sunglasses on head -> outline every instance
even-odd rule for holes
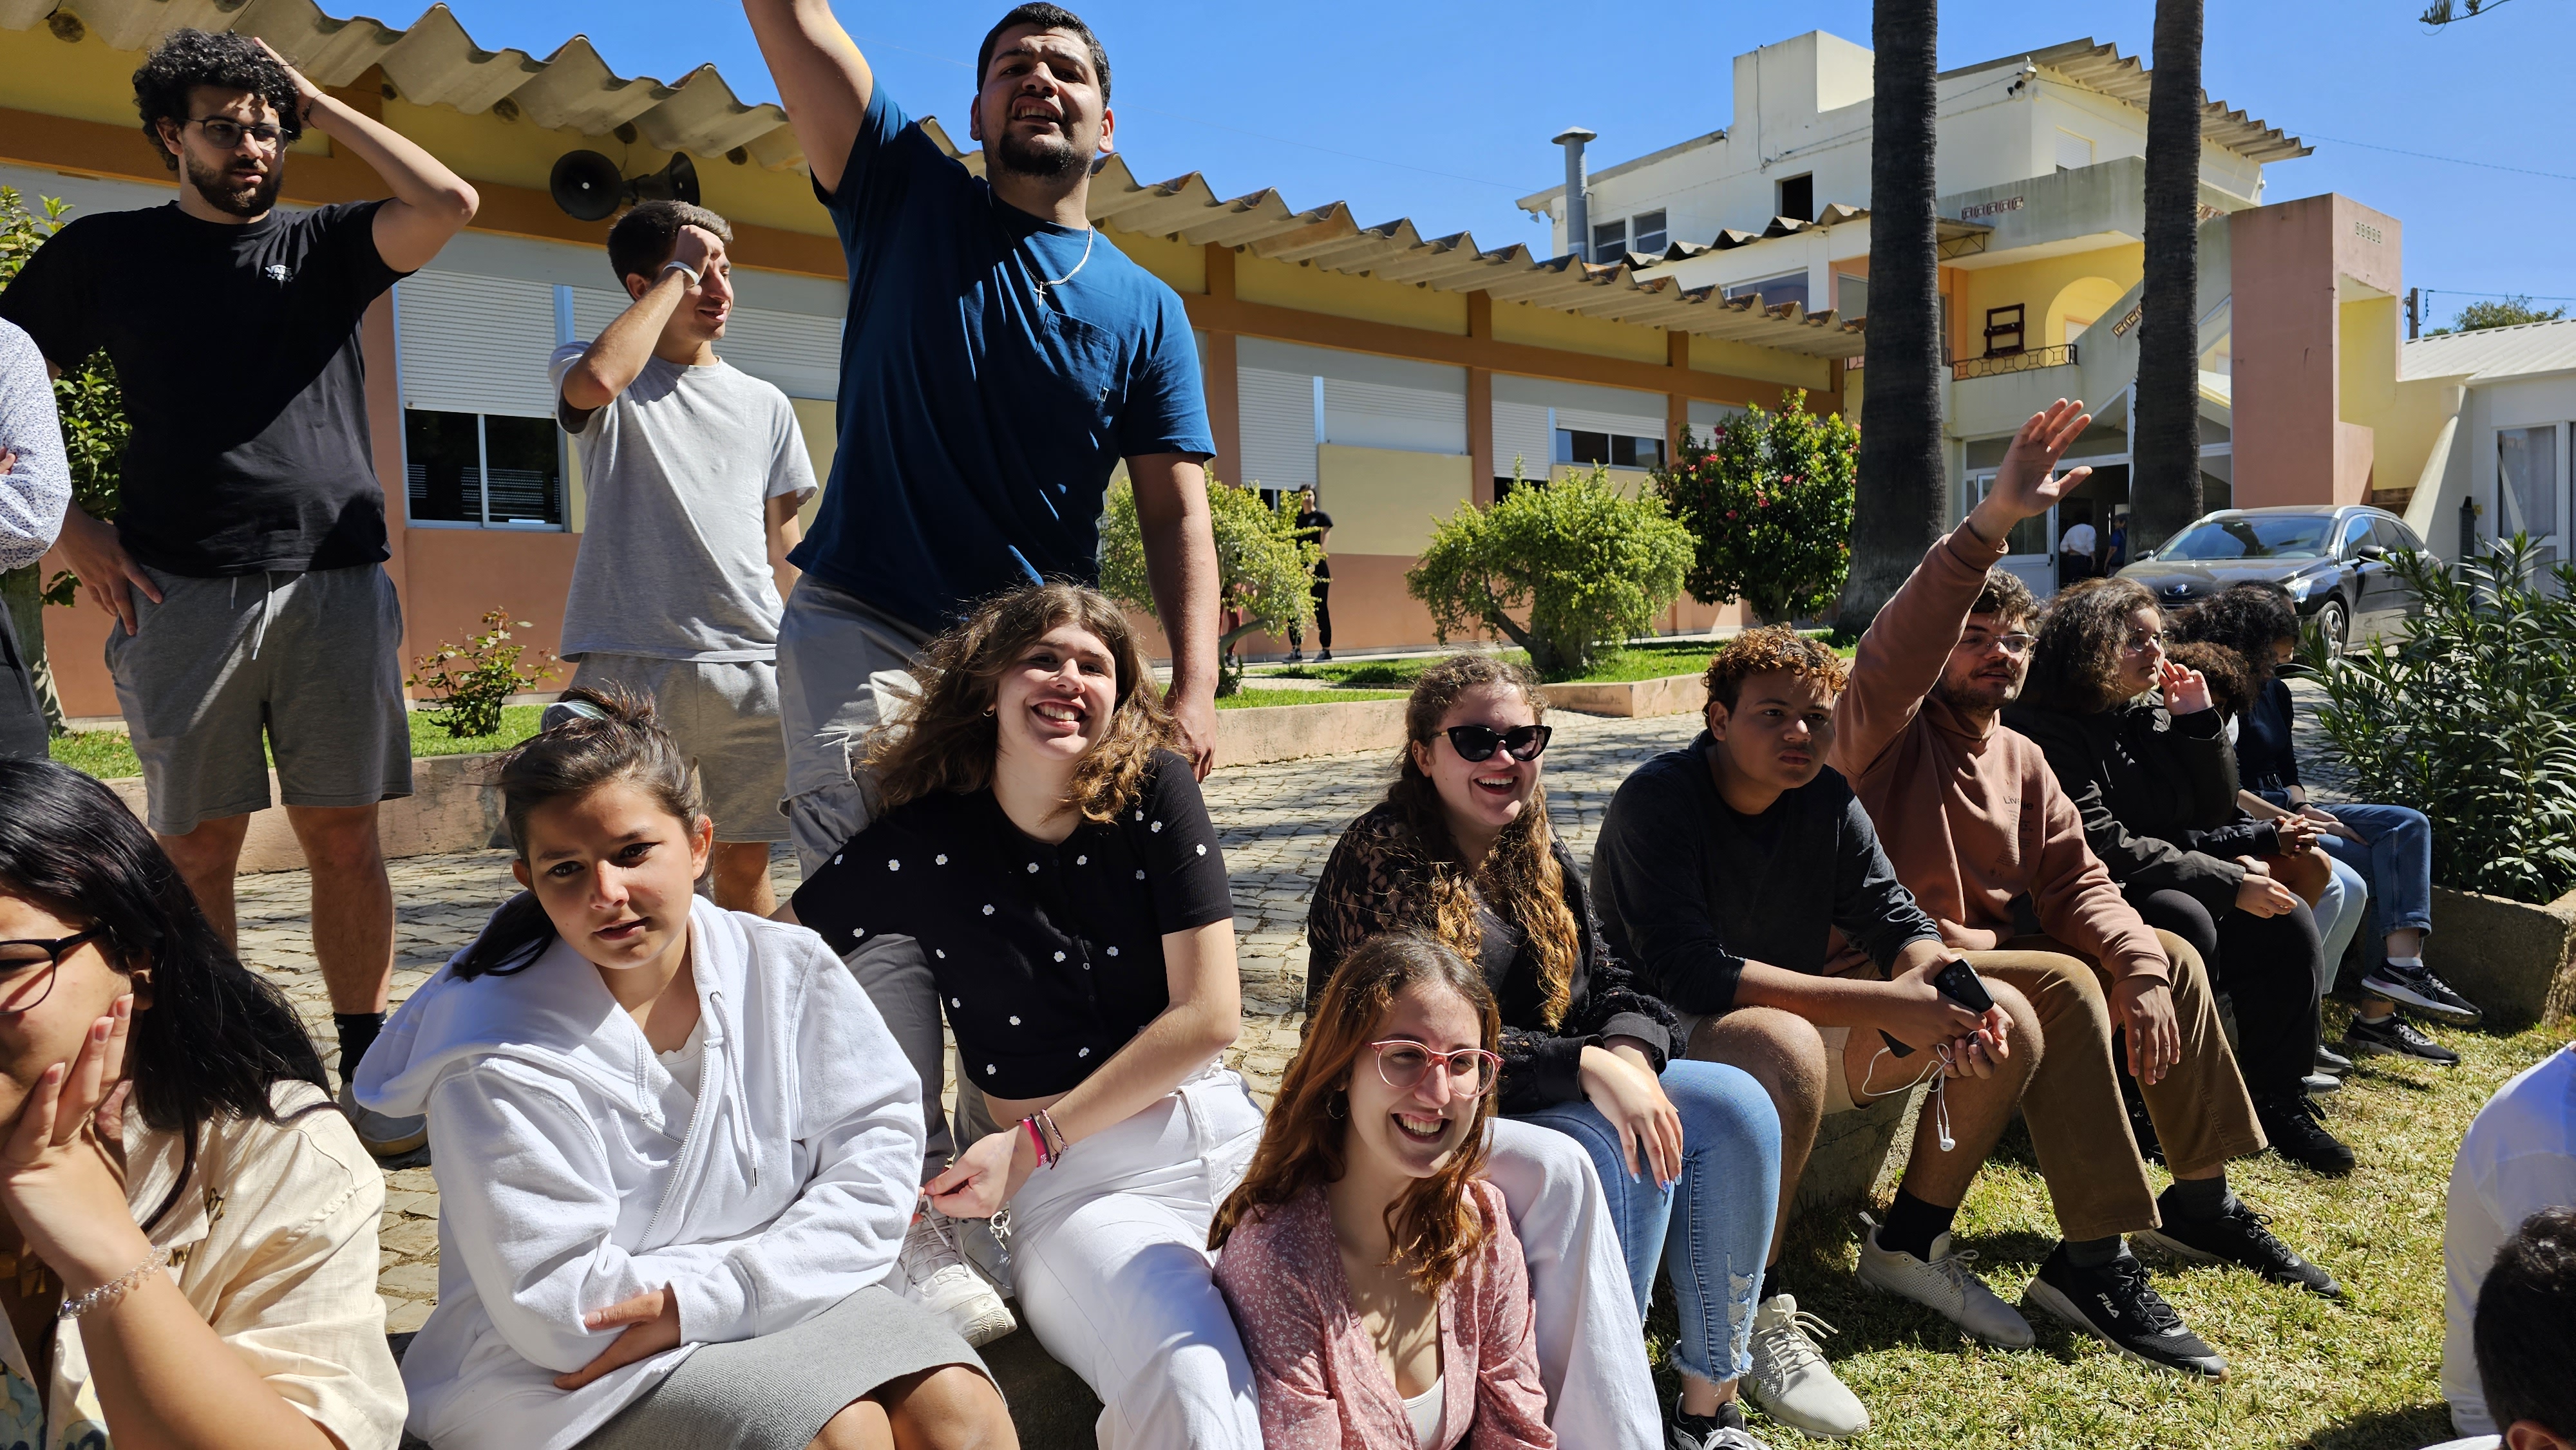
[[[1515,760],[1525,762],[1535,759],[1544,751],[1552,733],[1551,727],[1533,724],[1499,732],[1486,725],[1470,724],[1450,727],[1443,732],[1461,758],[1474,764],[1489,760],[1498,748]]]

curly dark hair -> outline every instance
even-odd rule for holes
[[[2015,575],[2000,566],[1990,569],[1984,586],[1970,611],[1970,615],[1995,614],[2004,626],[2034,618],[2040,611],[2039,603],[2027,585]]]
[[[2236,718],[2244,713],[2254,697],[2247,662],[2234,650],[2224,645],[2203,641],[2189,641],[2170,645],[2167,651],[2168,658],[2200,673],[2209,687],[2213,707],[2225,718]]]
[[[2060,591],[2041,614],[2024,700],[2042,707],[2089,715],[2109,708],[2129,695],[2119,680],[2120,657],[2126,638],[2127,616],[2139,608],[2158,609],[2152,593],[2131,579],[2087,579]]]
[[[2500,1428],[2529,1420],[2562,1437],[2576,1432],[2576,1384],[2565,1371],[2576,1352],[2576,1207],[2559,1206],[2531,1215],[2499,1250],[2479,1290],[2473,1323],[2473,1345],[2477,1369],[2493,1420]]]
[[[177,171],[180,158],[162,143],[157,124],[164,118],[183,124],[190,118],[193,91],[200,87],[255,94],[274,111],[286,145],[292,145],[303,129],[298,91],[288,69],[246,36],[191,29],[174,30],[131,76],[141,129],[168,170]]]
[[[2250,581],[2232,586],[2203,600],[2170,620],[2170,631],[2177,640],[2221,645],[2241,656],[2248,671],[2251,689],[2259,693],[2275,674],[2275,648],[2280,640],[2298,641],[2300,629],[2296,606],[2285,588],[2267,581]]]
[[[1838,695],[1847,686],[1849,670],[1845,662],[1821,642],[1782,624],[1745,630],[1717,652],[1702,677],[1710,702],[1724,705],[1732,713],[1744,682],[1753,675],[1782,671],[1812,681],[1829,694]]]

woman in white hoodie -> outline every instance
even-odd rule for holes
[[[1000,1398],[972,1350],[938,1319],[882,1286],[906,1232],[923,1135],[917,1079],[847,970],[811,932],[715,907],[691,895],[713,839],[685,759],[645,705],[613,692],[574,691],[549,712],[550,727],[502,763],[500,787],[524,892],[406,1002],[358,1069],[357,1097],[380,1112],[427,1115],[441,1197],[439,1303],[405,1358],[412,1430],[442,1450],[726,1445],[755,1450],[1016,1444]]]

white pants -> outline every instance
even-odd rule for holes
[[[1038,1171],[1011,1205],[1014,1288],[1030,1328],[1051,1354],[1081,1376],[1105,1404],[1096,1435],[1102,1448],[1260,1447],[1259,1417],[1249,1366],[1203,1249],[1215,1209],[1248,1166],[1263,1120],[1233,1072],[1206,1073],[1119,1126],[1081,1142],[1055,1169]],[[1501,1189],[1524,1251],[1533,1296],[1534,1336],[1552,1425],[1564,1450],[1659,1450],[1663,1426],[1625,1264],[1591,1158],[1572,1137],[1536,1125],[1498,1120],[1491,1127],[1488,1177]]]

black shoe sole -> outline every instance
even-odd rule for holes
[[[2229,1377],[2224,1361],[2213,1355],[2208,1361],[2168,1361],[2155,1358],[2118,1342],[2095,1325],[2067,1297],[2044,1280],[2034,1278],[2026,1289],[2023,1298],[2025,1304],[2033,1305],[2069,1327],[2095,1338],[2119,1354],[2151,1368],[2223,1382]]]
[[[2329,1277],[2328,1287],[2322,1288],[2295,1278],[2281,1276],[2224,1256],[2196,1248],[2157,1229],[2133,1231],[2129,1236],[2133,1244],[2144,1242],[2188,1263],[2239,1269],[2257,1274],[2268,1282],[2303,1289],[2327,1299],[2342,1299],[2341,1287]]]
[[[2362,991],[2385,998],[2404,1008],[2451,1025],[2473,1025],[2483,1020],[2483,1011],[2474,1007],[2460,1008],[2415,993],[2400,980],[2364,977]]]
[[[2435,1058],[2409,1051],[2401,1046],[2387,1045],[2348,1036],[2338,1046],[2338,1050],[2353,1056],[2377,1056],[2384,1055],[2444,1068],[2458,1067],[2458,1057]]]

